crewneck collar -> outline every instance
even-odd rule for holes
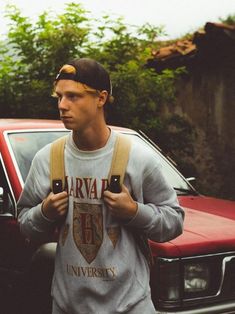
[[[116,132],[111,129],[110,128],[110,132],[109,137],[105,145],[105,146],[95,150],[89,151],[82,150],[78,148],[73,139],[72,132],[69,134],[68,143],[68,144],[71,149],[73,153],[78,154],[78,152],[80,156],[87,157],[93,157],[104,154],[107,152],[108,152],[113,148],[115,141],[117,135]]]

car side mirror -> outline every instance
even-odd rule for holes
[[[185,179],[189,182],[195,181],[197,179],[194,177],[189,177]]]

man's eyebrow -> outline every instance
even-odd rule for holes
[[[74,91],[66,91],[63,93],[59,91],[56,91],[55,89],[54,94],[58,96],[59,96],[63,95],[62,94],[70,96],[68,95],[75,95],[79,96],[83,94],[82,92]]]
[[[83,92],[73,91],[67,91],[63,94],[68,95],[75,95],[80,96],[78,95],[83,95]]]

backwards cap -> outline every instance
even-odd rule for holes
[[[70,65],[74,67],[77,73],[73,73],[59,72],[57,76],[56,77],[56,81],[65,79],[66,80],[72,80],[85,84],[90,87],[100,91],[105,90],[111,95],[112,94],[112,90],[110,78],[108,73],[101,64],[96,61],[92,59],[86,58],[83,58],[79,59],[75,59],[68,63],[68,65]]]

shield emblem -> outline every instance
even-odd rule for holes
[[[73,235],[74,241],[77,247],[82,255],[89,264],[96,258],[98,252],[103,240],[103,221],[102,208],[101,204],[88,204],[78,203],[74,202],[73,217]]]
[[[114,248],[115,248],[117,242],[120,236],[120,226],[114,226],[112,227],[107,227],[107,233],[112,243]]]

